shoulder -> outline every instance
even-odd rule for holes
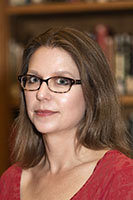
[[[133,170],[133,159],[127,157],[127,156],[120,152],[116,150],[111,150],[110,152],[109,150],[99,162],[99,166],[101,163],[101,167],[103,165],[107,165],[109,170],[110,169],[112,170],[113,168],[113,171],[117,172],[123,170],[121,171],[128,169],[129,171],[129,169]]]
[[[0,178],[0,184],[1,182],[2,181],[10,181],[10,180],[19,178],[21,174],[22,170],[20,167],[15,164],[10,167],[4,172]]]
[[[101,180],[100,182],[103,188],[107,190],[104,191],[104,196],[108,197],[108,199],[122,199],[127,200],[133,199],[133,160],[129,158],[120,152],[113,150],[108,152],[107,152],[103,158],[101,160],[98,165],[99,174],[101,174]]]
[[[10,199],[14,193],[16,196],[19,195],[20,183],[21,176],[22,170],[21,168],[16,165],[13,165],[7,169],[0,178],[0,199],[5,200],[3,199],[8,199],[10,195]],[[15,197],[14,195],[14,199],[18,199]]]
[[[128,177],[128,179],[133,180],[133,160],[127,157],[127,156],[120,152],[116,150],[111,150],[110,152],[109,150],[99,162],[97,165],[97,170],[98,172],[106,175],[107,174],[108,174],[108,178],[116,177],[121,174],[121,177]]]

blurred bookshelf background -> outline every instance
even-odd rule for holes
[[[1,109],[4,109],[0,127],[1,134],[0,139],[0,157],[2,158],[0,162],[0,174],[10,165],[9,157],[8,140],[11,130],[12,124],[19,111],[19,89],[17,80],[17,76],[19,73],[19,68],[21,64],[22,54],[24,47],[28,41],[28,40],[42,32],[48,28],[53,26],[58,27],[68,26],[89,32],[93,38],[97,41],[103,50],[109,62],[112,72],[116,79],[118,92],[122,109],[123,116],[127,125],[128,129],[133,139],[133,0],[88,0],[21,0],[1,0],[0,5],[0,77],[1,75],[0,84],[1,89],[0,96],[3,95],[3,99],[1,103]],[[132,140],[130,144],[133,144]]]
[[[9,0],[9,5],[15,6],[18,5],[23,5],[35,3],[47,3],[62,2],[72,2],[70,3],[76,2],[80,2],[78,1],[84,2],[88,2],[99,3],[114,2],[125,2],[123,1],[127,2],[129,0]]]

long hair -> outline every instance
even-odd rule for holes
[[[90,37],[88,33],[79,31],[72,28],[51,28],[40,35],[31,40],[27,46],[24,51],[23,57],[23,61],[21,70],[21,74],[26,74],[28,70],[28,66],[30,58],[38,48],[42,46],[46,47],[57,48],[61,48],[68,52],[75,62],[79,71],[82,83],[82,87],[85,100],[86,104],[86,111],[84,117],[78,127],[76,136],[79,144],[91,149],[95,150],[106,149],[104,148],[116,149],[122,152],[128,156],[130,156],[130,149],[126,130],[125,125],[121,116],[121,112],[114,79],[112,75],[111,70],[101,49],[95,41]],[[42,158],[46,156],[45,145],[43,141],[42,136],[35,128],[31,122],[29,118],[27,113],[24,94],[23,89],[21,92],[21,99],[20,112],[16,122],[15,130],[17,130],[16,133],[13,147],[12,156],[15,162],[19,162],[22,168],[27,168],[32,167],[36,165],[40,162]]]

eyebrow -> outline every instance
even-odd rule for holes
[[[72,72],[64,71],[57,71],[53,73],[53,75],[58,76],[68,76],[66,75],[73,77],[74,79],[74,74],[70,73]]]
[[[77,78],[70,72],[66,71],[58,71],[54,72],[51,76],[69,76],[73,78]],[[39,77],[43,77],[36,71],[34,70],[30,70],[26,73],[28,74],[35,75]]]

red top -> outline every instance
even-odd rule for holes
[[[91,176],[75,195],[70,199],[72,200],[133,200],[133,160],[128,158],[123,154],[117,151],[113,150],[111,150],[106,153],[103,157],[97,164],[93,173]],[[20,181],[21,177],[22,169],[16,165],[13,165],[4,173],[0,179],[0,200],[20,200]]]

